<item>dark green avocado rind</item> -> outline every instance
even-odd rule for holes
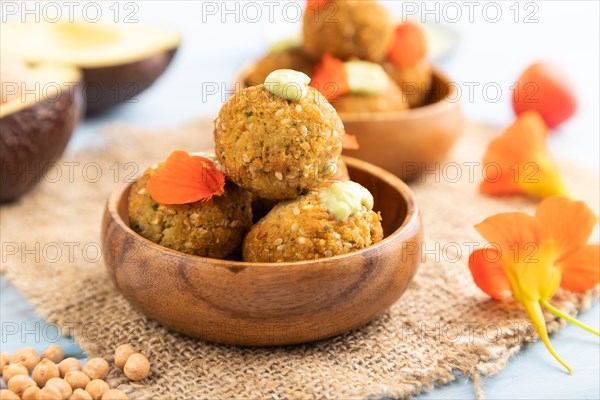
[[[116,105],[126,102],[138,102],[138,95],[154,83],[163,73],[171,62],[177,50],[177,48],[157,54],[136,62],[106,67],[92,68],[81,68],[85,85],[85,96],[87,104],[87,115],[95,115],[106,111]]]
[[[82,85],[78,84],[60,92],[55,98],[47,98],[0,118],[0,202],[8,202],[16,200],[44,179],[44,174],[60,156],[65,149],[75,127],[82,115],[85,105],[83,100]]]

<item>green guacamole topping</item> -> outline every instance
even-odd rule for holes
[[[308,91],[308,86],[311,79],[304,73],[289,69],[282,69],[271,72],[264,81],[264,87],[270,92],[289,101],[300,101],[305,97]]]
[[[320,200],[327,210],[331,214],[341,221],[345,221],[349,217],[355,214],[361,210],[363,206],[369,211],[373,209],[374,199],[370,192],[365,188],[359,184],[351,181],[345,182],[336,182],[320,192]]]
[[[364,61],[351,61],[344,63],[348,78],[348,86],[351,93],[370,95],[379,94],[386,90],[389,84],[389,78],[381,65]]]

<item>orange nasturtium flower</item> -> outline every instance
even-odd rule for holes
[[[331,1],[332,0],[308,0],[306,6],[307,11],[317,11]]]
[[[359,150],[360,146],[357,138],[356,135],[351,134],[347,132],[342,136],[342,146],[343,150]]]
[[[540,115],[534,111],[526,111],[519,115],[514,123],[501,135],[491,141],[483,158],[483,165],[485,178],[480,187],[482,193],[493,195],[505,195],[524,194],[535,197],[542,198],[553,195],[568,194],[557,166],[551,157],[546,146],[546,139],[548,128]]]
[[[319,64],[315,67],[315,71],[310,82],[310,86],[318,90],[326,97],[328,101],[333,101],[339,97],[343,96],[349,93],[348,79],[348,75],[343,61],[328,54],[325,54]]]
[[[586,204],[580,201],[574,201],[564,196],[552,196],[543,200],[538,206],[534,216],[518,212],[498,214],[488,218],[476,226],[477,231],[493,246],[476,250],[469,256],[469,268],[477,286],[495,299],[503,299],[512,296],[524,306],[540,337],[552,355],[571,373],[570,367],[561,360],[550,344],[542,310],[543,307],[562,318],[595,334],[599,333],[556,308],[549,302],[559,287],[576,292],[583,292],[594,288],[600,281],[600,249],[598,245],[588,245],[587,242],[597,221],[596,217]]]
[[[421,61],[426,58],[428,49],[427,40],[424,32],[418,25],[411,22],[406,22],[397,26],[394,32],[394,37],[390,51],[388,56],[391,62],[396,66],[400,68],[410,68],[415,66]]]
[[[148,194],[157,202],[163,204],[186,204],[209,200],[215,195],[220,195],[224,193],[225,181],[225,176],[212,161],[204,157],[189,154],[185,151],[177,150],[170,155],[162,168],[150,177],[146,187]]]

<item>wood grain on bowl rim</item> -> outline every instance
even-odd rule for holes
[[[410,189],[394,175],[359,160],[344,158],[352,174],[373,192],[377,202],[384,203],[386,198],[394,197],[382,205],[388,215],[387,235],[384,240],[368,248],[344,255],[317,260],[287,263],[252,263],[211,259],[192,256],[162,247],[134,233],[127,224],[127,195],[130,185],[112,193],[107,203],[102,225],[103,254],[107,271],[119,291],[137,308],[149,317],[178,331],[210,341],[240,345],[280,345],[308,342],[337,335],[368,322],[391,306],[407,288],[419,266],[422,235],[420,213]]]

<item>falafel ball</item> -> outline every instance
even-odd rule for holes
[[[427,60],[423,60],[412,67],[401,68],[388,61],[383,64],[385,70],[400,88],[403,92],[411,108],[413,108],[425,105],[429,99],[433,83],[432,69]]]
[[[349,93],[332,101],[332,104],[337,111],[341,113],[365,113],[376,112],[399,111],[404,111],[409,108],[409,104],[402,90],[390,79],[386,89],[380,93],[367,95],[359,93]]]
[[[349,173],[346,163],[340,158],[335,166],[331,165],[330,173],[326,176],[319,186],[319,188],[323,188],[327,187],[333,183],[340,181],[346,181],[350,180]],[[263,218],[278,202],[273,200],[264,199],[256,196],[252,196],[252,208],[254,221],[256,222]]]
[[[306,10],[303,22],[303,40],[305,52],[318,60],[327,53],[344,60],[355,58],[375,62],[382,62],[386,57],[393,39],[393,27],[386,9],[375,0],[340,0],[338,1],[331,1],[324,5]]]
[[[225,191],[221,196],[213,196],[211,200],[179,205],[168,205],[156,203],[146,190],[146,185],[151,176],[163,167],[163,163],[150,168],[132,185],[129,197],[129,223],[131,228],[142,236],[162,246],[185,253],[205,257],[224,259],[230,257],[238,250],[242,243],[244,236],[252,224],[251,194],[229,182],[226,183]]]
[[[286,50],[277,52],[272,52],[266,55],[258,61],[256,66],[252,72],[246,77],[244,83],[246,87],[253,86],[263,83],[265,79],[272,71],[280,69],[290,69],[302,72],[311,76],[315,65],[315,61],[308,57],[300,47],[293,47]]]
[[[216,154],[223,171],[238,185],[259,197],[272,200],[283,200],[292,199],[318,186],[328,175],[332,163],[336,163],[342,152],[342,137],[345,133],[343,123],[330,103],[315,88],[306,88],[306,93],[299,101],[291,101],[274,94],[262,84],[245,89],[231,97],[223,106],[215,123],[214,135]]]
[[[334,203],[340,201],[342,214],[346,211],[346,215],[339,216],[339,210],[332,209],[325,197],[345,187],[349,185],[359,185],[353,182],[337,182],[327,188],[318,190],[296,199],[278,204],[262,219],[254,225],[244,240],[243,249],[243,260],[250,262],[290,262],[316,259],[344,254],[367,247],[382,240],[383,234],[380,214],[372,210],[372,196],[370,205],[364,201],[359,201],[351,212],[347,212],[348,208],[344,202],[354,198],[346,193],[333,199]]]

